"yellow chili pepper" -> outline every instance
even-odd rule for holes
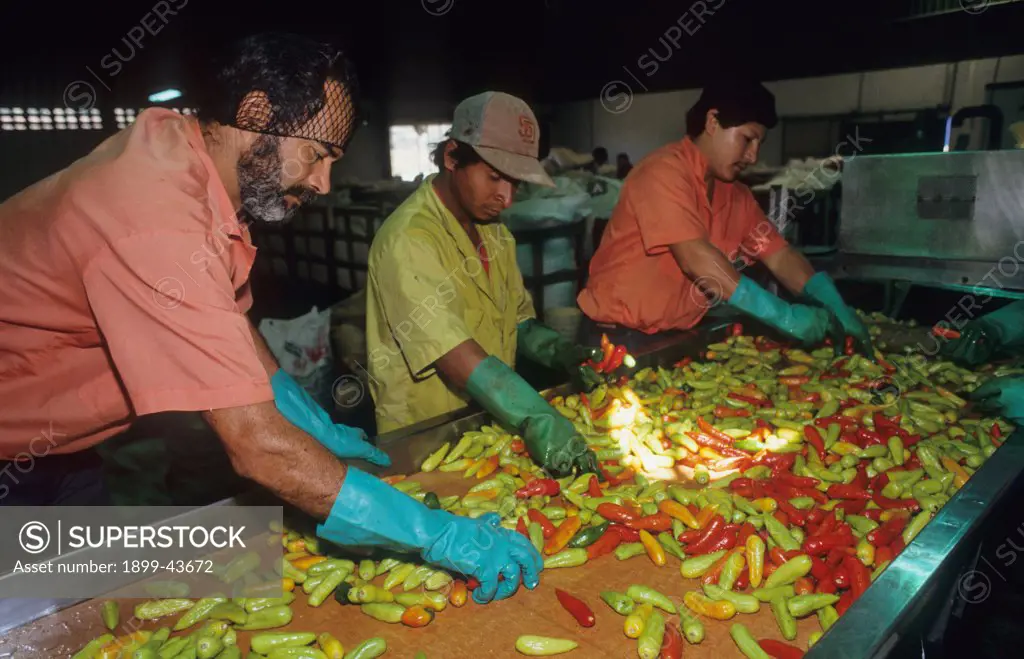
[[[309,567],[323,561],[327,560],[327,556],[309,556],[307,557],[298,559],[291,561],[292,565],[297,569],[303,571],[307,571]]]
[[[717,513],[718,509],[718,504],[710,504],[701,509],[696,517],[700,529],[703,529]]]
[[[718,620],[726,620],[730,619],[736,615],[736,609],[734,604],[727,600],[722,600],[718,601],[712,600],[701,594],[691,590],[684,595],[684,604],[691,610],[698,614]]]
[[[547,555],[552,555],[558,553],[566,546],[582,525],[582,519],[578,516],[567,517],[551,536],[545,541],[544,552]]]
[[[955,460],[947,456],[942,456],[941,461],[943,465],[946,469],[954,474],[953,484],[955,488],[959,489],[966,483],[970,476]]]
[[[753,534],[748,537],[745,543],[746,557],[747,563],[749,567],[749,582],[751,587],[755,589],[759,587],[763,578],[765,544],[760,536]]]
[[[306,550],[306,546],[304,540],[300,539],[290,541],[285,545],[287,552],[292,553],[300,552]]]
[[[777,502],[771,498],[766,497],[764,498],[755,499],[751,502],[753,506],[762,512],[773,513],[777,508]]]
[[[499,465],[499,459],[497,455],[485,459],[485,464],[481,466],[475,475],[477,479],[481,480],[489,476],[496,471]]]
[[[666,554],[664,549],[661,545],[650,533],[645,530],[639,530],[640,539],[649,557],[654,564],[659,567],[664,566],[666,562]]]
[[[295,587],[295,583],[293,579],[289,578],[282,578],[282,590],[286,592],[292,592]]]
[[[856,547],[856,554],[857,558],[865,567],[869,567],[874,564],[876,552],[875,548],[866,538],[862,538],[858,543]]]
[[[690,511],[687,507],[673,500],[665,499],[659,505],[659,510],[672,517],[679,520],[688,527],[695,530],[699,529],[700,525],[696,517]]]
[[[648,603],[644,603],[635,608],[634,611],[627,616],[624,622],[624,632],[627,637],[634,639],[638,638],[642,633],[646,623],[653,611],[653,606]]]
[[[856,454],[862,449],[854,444],[842,441],[838,441],[831,447],[831,451],[839,455]]]
[[[318,643],[322,652],[326,655],[328,659],[343,659],[344,655],[344,649],[340,641],[327,632],[322,632],[317,638]]]

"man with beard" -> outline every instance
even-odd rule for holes
[[[142,112],[133,126],[117,134],[71,166],[26,189],[0,206],[0,460],[0,503],[11,505],[103,504],[106,497],[91,450],[102,441],[125,430],[136,417],[168,411],[199,411],[221,440],[235,470],[320,521],[317,534],[334,543],[419,552],[426,561],[478,578],[477,602],[513,594],[521,581],[534,588],[542,565],[540,556],[523,536],[501,528],[496,514],[472,520],[429,508],[370,475],[335,459],[359,457],[387,465],[388,457],[367,443],[361,431],[337,426],[278,365],[245,314],[251,305],[247,279],[255,254],[240,210],[262,221],[281,222],[312,195],[329,192],[331,164],[343,155],[358,118],[355,79],[344,57],[326,45],[288,35],[260,35],[239,42],[205,87],[198,122],[160,108]]]
[[[381,225],[369,254],[367,297],[367,342],[371,391],[375,401],[378,431],[384,433],[463,408],[472,399],[511,431],[521,434],[529,453],[539,465],[561,476],[574,470],[598,473],[597,459],[568,419],[557,412],[513,369],[518,356],[576,375],[592,352],[573,343],[536,320],[534,308],[516,261],[515,241],[498,216],[511,203],[520,181],[554,187],[538,159],[540,137],[535,115],[523,100],[500,92],[486,92],[462,101],[456,108],[450,136],[435,149],[434,160],[441,173],[431,176]]]
[[[591,264],[588,284],[577,299],[595,334],[602,330],[599,324],[613,325],[612,342],[634,345],[656,332],[690,329],[704,317],[710,306],[707,298],[718,299],[788,335],[811,345],[831,334],[838,339],[853,336],[861,352],[874,358],[867,327],[843,300],[827,273],[816,271],[798,250],[788,245],[762,211],[748,188],[738,181],[740,174],[757,160],[760,145],[777,121],[773,94],[757,82],[725,80],[707,87],[687,115],[687,136],[646,156],[630,173]],[[768,292],[741,271],[756,261],[763,263],[794,296],[801,296],[812,304],[792,304]]]

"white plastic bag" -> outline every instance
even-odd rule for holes
[[[335,374],[329,337],[331,309],[320,311],[314,306],[308,314],[292,319],[263,319],[259,326],[259,331],[266,341],[272,353],[284,370],[290,375],[326,410],[333,409],[332,387]]]

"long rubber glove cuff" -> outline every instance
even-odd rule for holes
[[[600,348],[581,346],[567,339],[558,332],[534,319],[527,319],[517,325],[517,353],[545,366],[554,369],[561,369],[571,373],[579,369],[581,364],[588,359],[600,360]]]
[[[1007,305],[975,321],[983,325],[984,330],[988,333],[996,333],[994,339],[1000,349],[1010,349],[1024,345],[1024,299]]]
[[[975,403],[975,408],[983,412],[999,414],[1019,426],[1024,422],[1024,376],[1012,375],[990,379],[969,394],[969,399]]]
[[[839,321],[843,329],[848,335],[853,336],[859,351],[870,358],[874,359],[874,350],[869,331],[854,309],[846,304],[830,276],[824,272],[817,272],[806,283],[802,294],[820,304],[833,313]]]
[[[502,361],[493,356],[487,356],[472,372],[467,383],[466,390],[474,400],[505,426],[521,435],[532,458],[542,467],[561,477],[570,473],[574,466],[585,472],[600,474],[596,457],[576,431],[572,423],[559,413],[524,380]]]
[[[407,495],[362,471],[349,466],[342,486],[326,520],[317,526],[317,536],[339,545],[382,548],[403,552],[418,552],[425,561],[449,570],[477,578],[482,585],[472,593],[478,604],[507,597],[515,592],[521,580],[529,588],[536,588],[543,565],[542,557],[524,536],[500,526],[500,517],[492,512],[475,519],[431,509]]]
[[[391,461],[387,454],[369,443],[365,432],[361,429],[335,424],[328,414],[305,390],[302,386],[280,367],[270,379],[277,409],[291,423],[312,436],[337,457],[343,459],[363,459],[373,464],[384,467],[390,466]]]
[[[814,344],[823,340],[828,331],[830,320],[828,312],[822,309],[807,306],[790,304],[765,290],[745,275],[741,275],[736,289],[728,300],[728,304],[787,334],[810,344]]]

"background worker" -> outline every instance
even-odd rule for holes
[[[551,407],[514,369],[517,358],[523,357],[574,373],[593,351],[579,347],[536,320],[534,308],[516,261],[514,238],[498,217],[511,203],[520,181],[553,187],[538,158],[538,126],[533,112],[523,100],[500,92],[485,92],[462,101],[456,109],[449,138],[437,146],[434,157],[441,173],[431,176],[383,223],[370,248],[367,293],[367,342],[371,391],[375,402],[378,433],[388,432],[465,407],[473,399],[507,427],[521,434],[532,457],[542,466],[561,475],[573,469],[598,473],[596,459],[569,421]]]
[[[354,130],[358,112],[355,79],[341,53],[324,44],[285,35],[260,35],[240,42],[205,82],[197,121],[169,110],[149,109],[137,121],[58,174],[32,186],[0,205],[0,400],[0,458],[14,461],[40,447],[39,434],[48,432],[52,447],[27,470],[4,468],[16,481],[3,483],[1,503],[9,505],[104,504],[103,483],[82,454],[128,427],[137,416],[173,411],[199,411],[221,440],[235,470],[320,521],[319,536],[338,544],[376,546],[420,553],[425,560],[479,579],[476,601],[511,595],[521,582],[535,586],[542,566],[539,555],[524,537],[499,527],[496,514],[474,520],[431,509],[338,458],[365,457],[383,464],[388,460],[355,430],[336,427],[280,368],[245,314],[251,303],[247,279],[256,254],[240,211],[259,221],[280,222],[306,200],[330,192],[330,165],[342,156]]]
[[[711,306],[707,298],[718,299],[799,340],[812,344],[822,340],[833,326],[854,337],[862,353],[873,354],[869,333],[853,309],[846,305],[827,273],[816,273],[804,255],[787,244],[757,204],[749,188],[737,181],[741,173],[756,161],[767,131],[777,123],[773,94],[756,82],[721,82],[707,87],[687,116],[687,137],[662,147],[638,162],[623,186],[621,194],[591,264],[588,284],[578,297],[578,304],[588,319],[649,334],[691,328],[701,320]],[[793,296],[802,296],[813,305],[788,303],[756,284],[741,271],[756,261],[762,262]]]

